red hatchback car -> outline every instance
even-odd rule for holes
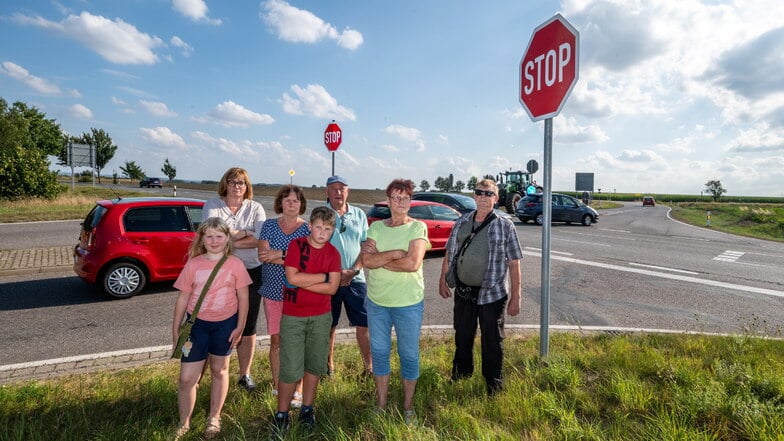
[[[115,298],[128,298],[141,292],[147,283],[172,280],[177,278],[187,259],[187,253],[202,215],[203,200],[183,198],[129,198],[98,201],[83,221],[79,241],[74,250],[74,272],[88,284],[100,284],[106,293]]]
[[[425,223],[427,227],[428,237],[432,247],[430,250],[443,250],[450,235],[455,222],[461,215],[461,213],[448,206],[438,203],[428,201],[412,200],[408,215]],[[391,216],[387,201],[377,203],[368,211],[367,215],[368,223],[370,224],[376,221],[388,218]]]

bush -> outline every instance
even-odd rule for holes
[[[11,200],[33,197],[52,199],[65,190],[65,186],[58,184],[56,179],[57,173],[48,169],[49,163],[40,151],[33,149],[24,149],[20,147],[13,147],[3,150],[0,154],[0,199]]]

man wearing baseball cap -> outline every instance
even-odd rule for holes
[[[359,258],[362,243],[367,239],[368,223],[364,211],[357,207],[348,205],[349,186],[345,179],[336,175],[328,178],[326,182],[327,200],[327,206],[333,209],[338,214],[335,229],[330,241],[340,252],[342,269],[339,289],[332,299],[332,327],[330,337],[330,347],[328,359],[328,371],[331,376],[334,369],[333,357],[335,338],[335,332],[340,318],[342,307],[345,307],[350,326],[355,327],[357,341],[365,368],[366,373],[372,373],[372,365],[367,324],[367,315],[364,305],[367,287]]]

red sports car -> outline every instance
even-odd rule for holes
[[[425,223],[427,227],[428,237],[432,247],[430,251],[444,249],[455,222],[462,214],[452,208],[442,204],[428,201],[412,200],[409,212],[409,216]],[[391,216],[387,201],[377,202],[368,212],[367,215],[368,223],[370,224],[376,221],[388,218]]]

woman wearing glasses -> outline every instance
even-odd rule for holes
[[[264,312],[267,324],[267,330],[270,336],[269,357],[273,386],[272,395],[277,395],[280,366],[280,326],[283,308],[283,292],[285,277],[284,258],[290,242],[295,239],[310,236],[309,224],[300,216],[306,212],[306,199],[301,188],[294,185],[284,185],[277,193],[274,203],[274,212],[280,216],[276,219],[269,219],[263,224],[259,238],[259,258],[263,262],[262,271],[262,282],[258,297],[263,297]],[[292,407],[300,407],[302,402],[302,383],[298,381],[291,403]]]
[[[403,409],[407,424],[416,424],[416,414],[413,408],[413,399],[419,372],[419,343],[424,307],[424,284],[422,266],[425,253],[430,246],[425,224],[408,216],[414,184],[411,180],[395,179],[385,188],[391,214],[390,218],[371,224],[360,256],[363,265],[368,271],[366,304],[373,371],[375,381],[378,409],[386,409],[390,371],[391,331],[395,329],[403,388]]]
[[[218,185],[218,198],[209,199],[204,205],[202,213],[202,221],[212,217],[219,217],[229,225],[235,255],[242,260],[253,282],[249,289],[249,305],[245,329],[243,331],[241,340],[237,347],[239,366],[239,386],[250,393],[257,387],[250,373],[256,343],[256,329],[261,300],[259,295],[252,295],[257,292],[261,284],[261,263],[258,257],[258,241],[257,236],[266,218],[265,212],[261,204],[253,200],[253,188],[247,172],[243,168],[233,167],[225,172]]]

